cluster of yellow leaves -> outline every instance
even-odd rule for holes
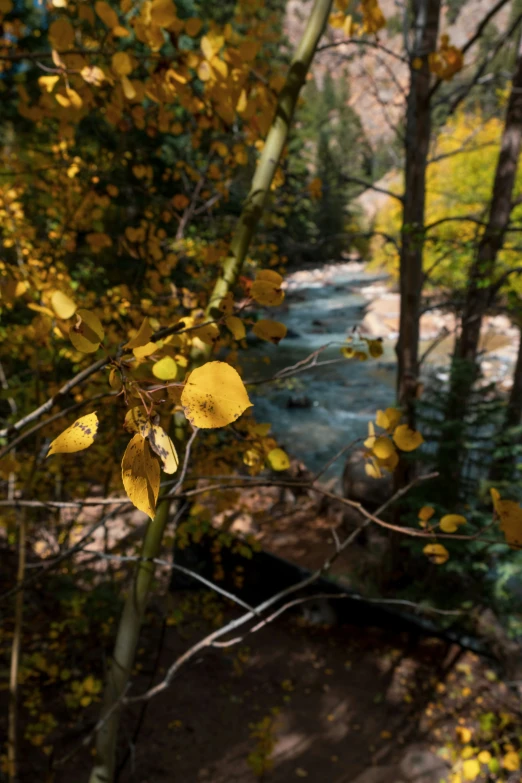
[[[457,514],[447,514],[442,517],[439,522],[430,524],[429,529],[429,533],[436,533],[437,528],[444,533],[452,533],[457,532],[459,528],[467,522],[466,518]],[[449,552],[442,544],[435,542],[429,544],[424,547],[423,551],[430,561],[437,565],[443,565],[449,558]],[[425,529],[428,527],[428,523],[433,517],[435,513],[435,509],[430,506],[423,506],[418,513],[419,526]]]
[[[389,472],[394,472],[399,460],[397,449],[406,452],[410,452],[418,448],[424,442],[421,433],[410,428],[405,424],[399,424],[403,413],[397,408],[388,408],[384,411],[377,411],[375,423],[369,421],[368,428],[368,438],[363,442],[367,450],[366,454],[368,461],[365,466],[366,474],[373,478],[381,478],[383,469]],[[375,426],[385,430],[384,434],[378,435],[375,431]]]
[[[445,34],[441,36],[440,45],[438,50],[429,54],[428,61],[430,71],[441,79],[447,81],[451,80],[455,74],[463,68],[464,62],[462,51],[450,43],[449,35]]]
[[[489,773],[496,776],[502,769],[508,772],[517,772],[521,767],[520,756],[513,745],[506,743],[502,751],[495,742],[496,749],[503,754],[497,758],[488,750],[482,750],[470,744],[473,734],[473,730],[465,726],[458,726],[456,730],[457,738],[465,747],[458,751],[458,759],[453,765],[452,771],[448,783],[465,783],[485,779],[483,776]]]
[[[345,37],[348,38],[353,34],[376,34],[386,26],[386,19],[379,4],[378,0],[361,0],[360,11],[362,18],[362,24],[354,24],[351,14],[345,13],[350,5],[349,0],[336,0],[335,5],[337,10],[332,13],[329,18],[329,25],[335,29],[341,29]]]
[[[342,354],[346,358],[353,358],[364,362],[370,358],[379,358],[383,353],[383,346],[381,338],[366,338],[355,333],[347,339],[347,344],[340,349]]]

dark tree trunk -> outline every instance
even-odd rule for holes
[[[396,350],[398,361],[397,394],[400,405],[404,408],[409,425],[414,429],[418,379],[418,358],[419,318],[423,276],[422,264],[423,260],[426,170],[431,134],[431,76],[428,64],[428,55],[436,50],[441,4],[441,0],[413,0],[412,8],[413,12],[414,47],[411,53],[410,86],[407,103],[405,151],[405,187],[401,236],[400,273],[400,291],[401,297],[399,338]],[[412,66],[419,60],[423,63],[419,69]]]
[[[468,287],[463,311],[460,337],[456,344],[452,362],[449,394],[442,440],[439,452],[439,471],[450,494],[451,503],[459,499],[461,481],[461,469],[466,431],[465,420],[479,368],[477,360],[482,321],[490,304],[494,289],[493,276],[498,253],[502,249],[511,214],[513,192],[522,138],[522,54],[519,46],[517,57],[494,182],[488,222],[478,247],[476,257],[470,270]]]

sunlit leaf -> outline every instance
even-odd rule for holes
[[[152,368],[152,372],[155,377],[161,380],[167,381],[176,379],[178,371],[178,367],[174,359],[169,356],[165,356],[153,364]]]
[[[162,427],[157,424],[153,424],[149,433],[149,443],[152,450],[160,459],[162,463],[164,472],[168,474],[172,474],[176,472],[179,464],[179,459],[174,445],[171,439]]]
[[[236,370],[224,362],[208,362],[191,373],[185,385],[181,398],[181,403],[187,417],[194,426],[205,428],[215,428],[222,427],[236,420],[246,409],[252,405],[242,380]]]
[[[151,429],[151,423],[149,417],[142,406],[135,406],[127,411],[124,422],[124,427],[128,432],[139,433],[144,438],[148,437]]]
[[[279,274],[272,270],[259,270],[253,283],[250,290],[250,294],[255,301],[262,305],[269,306],[276,306],[281,304],[284,300],[285,294],[281,287],[283,279]]]
[[[240,340],[245,337],[246,331],[243,321],[239,317],[228,315],[225,319],[225,326],[229,329],[233,336],[236,340]]]
[[[386,460],[395,450],[393,444],[389,438],[385,437],[378,437],[372,447],[372,450],[376,457]]]
[[[76,304],[65,294],[61,291],[53,291],[51,298],[51,306],[58,317],[65,320],[71,317],[76,311]]]
[[[500,527],[504,534],[507,543],[511,546],[517,548],[522,546],[522,509],[520,505],[514,501],[506,500],[501,500],[499,492],[495,488],[491,488],[490,492],[493,500],[495,510],[500,520]]]
[[[148,318],[144,318],[136,335],[127,342],[124,346],[124,348],[132,349],[146,345],[150,341],[153,331]]]
[[[267,456],[267,460],[271,468],[276,471],[282,471],[287,470],[290,466],[290,459],[284,450],[279,448],[275,448],[270,451]]]
[[[432,518],[435,513],[435,509],[430,506],[424,506],[419,510],[418,517],[422,521],[427,522]]]
[[[83,450],[91,446],[97,433],[99,424],[97,414],[93,412],[78,419],[69,427],[53,440],[48,450],[47,457],[57,453],[72,453]]]
[[[468,759],[463,762],[462,768],[464,780],[469,781],[475,781],[479,777],[481,773],[481,769],[479,761],[476,759]]]
[[[393,435],[393,439],[398,448],[406,452],[412,451],[418,448],[424,441],[424,440],[420,432],[410,429],[407,424],[397,426]]]

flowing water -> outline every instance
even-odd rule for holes
[[[257,420],[271,422],[273,432],[282,447],[312,470],[318,470],[343,446],[367,433],[368,422],[374,418],[376,410],[394,404],[396,362],[393,343],[384,342],[384,353],[382,357],[364,362],[342,358],[340,347],[353,327],[361,323],[368,300],[363,296],[361,289],[376,281],[384,279],[383,275],[367,273],[362,264],[349,263],[296,273],[287,278],[285,306],[267,315],[286,323],[288,336],[277,347],[267,343],[255,344],[246,352],[244,362],[245,375],[250,381],[270,378],[278,371],[296,364],[325,346],[317,358],[319,365],[283,382],[259,384],[252,395]],[[340,459],[329,475],[337,475],[343,466]],[[264,359],[268,354],[270,365]]]

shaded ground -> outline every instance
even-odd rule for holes
[[[185,668],[169,690],[150,703],[135,747],[120,783],[165,783],[173,781],[225,783],[252,783],[259,778],[252,768],[263,763],[263,741],[253,735],[254,728],[270,723],[264,734],[272,764],[261,779],[277,783],[305,778],[316,783],[408,783],[438,783],[448,775],[450,764],[436,753],[448,743],[459,745],[454,729],[457,724],[473,726],[478,699],[481,712],[509,708],[511,698],[506,687],[495,681],[489,666],[471,654],[432,639],[351,627],[315,628],[301,627],[295,618],[269,626],[237,647],[205,653]],[[159,667],[166,666],[199,635],[195,631],[182,641],[178,630],[170,626],[165,638]]]

